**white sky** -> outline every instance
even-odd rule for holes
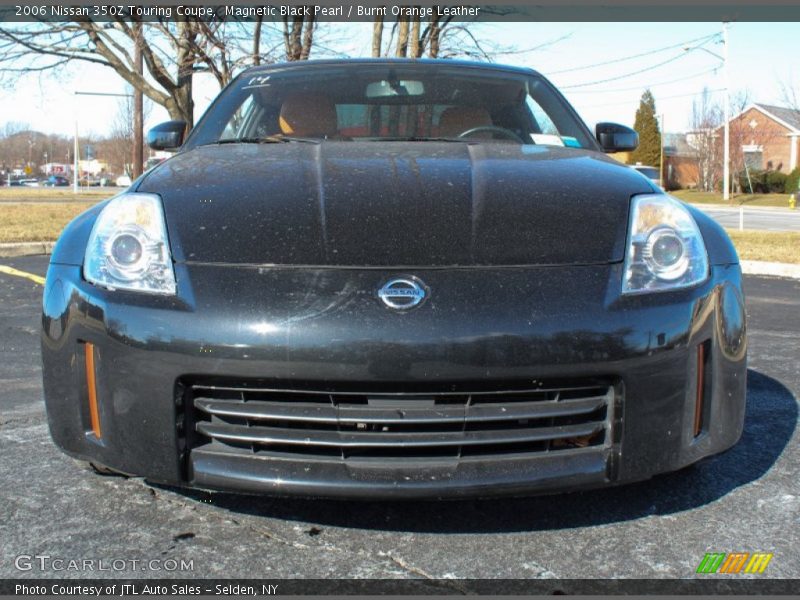
[[[642,91],[650,85],[655,97],[658,112],[664,114],[665,131],[682,131],[689,127],[692,103],[706,86],[713,91],[724,87],[723,73],[716,58],[703,51],[684,52],[680,47],[635,59],[559,74],[562,70],[612,61],[684,42],[722,31],[720,23],[489,23],[480,25],[480,36],[525,49],[566,35],[570,36],[547,48],[529,53],[500,57],[497,62],[529,66],[549,77],[562,91],[589,125],[603,120],[632,125]],[[117,99],[81,96],[76,106],[72,90],[121,93],[125,91],[125,84],[110,68],[80,63],[59,74],[27,75],[11,89],[0,89],[0,126],[9,121],[25,122],[45,133],[74,134],[76,115],[81,132],[107,133],[117,109]],[[752,101],[783,105],[781,84],[800,86],[800,80],[791,81],[796,56],[800,47],[800,23],[732,23],[729,30],[731,90],[749,90]],[[351,56],[367,56],[369,52],[371,23],[337,24],[341,30],[339,38],[350,41],[335,48]],[[209,78],[198,77],[195,85],[196,117],[200,116],[219,89]],[[154,105],[147,127],[167,118],[166,111]],[[607,83],[577,88],[568,87],[618,77]],[[722,55],[722,44],[707,43],[705,48]],[[675,60],[656,68],[651,67],[678,56]],[[721,100],[721,91],[714,96]]]

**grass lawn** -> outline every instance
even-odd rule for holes
[[[12,187],[2,186],[0,190],[0,204],[7,202],[71,202],[90,201],[97,202],[117,194],[123,188],[102,188],[98,187],[86,188],[80,188],[78,193],[74,194],[71,187],[36,187],[16,186]]]
[[[728,229],[727,232],[733,241],[741,260],[750,260],[778,262],[800,264],[800,232],[781,232],[741,231]]]
[[[737,206],[743,204],[746,206],[759,206],[788,208],[789,194],[739,194],[733,197],[732,195],[730,204]],[[697,191],[695,190],[676,190],[668,193],[686,202],[696,204],[719,204],[723,205],[728,204],[722,197],[721,193]]]
[[[52,241],[56,239],[66,224],[79,213],[96,203],[99,198],[91,202],[27,203],[0,203],[0,242],[43,241]],[[772,232],[728,230],[741,259],[782,262],[800,264],[800,232]]]
[[[56,239],[66,224],[82,211],[93,205],[97,201],[91,202],[27,203],[0,203],[0,242],[51,241]]]

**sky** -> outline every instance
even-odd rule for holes
[[[657,111],[663,117],[664,131],[677,132],[690,129],[692,105],[706,86],[721,103],[724,85],[722,61],[711,54],[723,55],[723,45],[713,40],[704,42],[703,49],[683,50],[699,44],[697,39],[721,33],[722,23],[530,23],[485,23],[478,25],[478,36],[526,51],[549,41],[560,40],[541,49],[498,57],[496,62],[531,67],[548,77],[564,94],[590,127],[600,120],[632,125],[642,92],[649,87],[655,96]],[[74,135],[76,119],[81,133],[107,134],[118,108],[118,98],[74,96],[74,90],[124,94],[126,84],[109,68],[97,65],[77,64],[57,73],[26,75],[13,86],[0,89],[0,125],[13,121],[28,123],[37,131]],[[782,84],[800,88],[800,80],[790,67],[800,45],[800,23],[732,23],[729,27],[729,67],[732,94],[746,90],[753,102],[784,105]],[[369,56],[371,23],[338,24],[340,44],[336,48],[351,56]],[[200,116],[219,90],[210,77],[198,76],[195,86],[196,117]],[[149,127],[168,118],[166,111],[154,105],[145,126]]]

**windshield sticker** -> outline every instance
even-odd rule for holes
[[[565,146],[573,148],[582,148],[581,144],[575,137],[567,136],[562,136],[562,140]]]
[[[258,75],[250,78],[242,88],[243,89],[257,88],[262,87],[266,87],[270,85],[269,81],[271,76],[269,75]]]
[[[531,138],[535,144],[539,145],[543,145],[564,146],[565,144],[561,137],[556,135],[548,134],[535,134],[531,133]]]

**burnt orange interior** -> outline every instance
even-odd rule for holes
[[[289,135],[311,137],[325,137],[335,135],[337,131],[337,118],[335,105],[332,99],[322,94],[294,94],[286,97],[281,107],[279,119],[279,124],[282,134]]]
[[[446,137],[455,137],[473,128],[493,125],[489,112],[483,108],[473,107],[450,107],[442,112],[439,123],[439,135]]]

